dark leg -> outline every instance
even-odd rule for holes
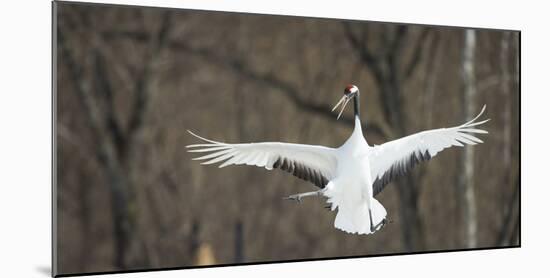
[[[377,224],[374,227],[373,225],[373,221],[371,211],[369,208],[370,225],[370,231],[372,232],[376,231],[381,225],[382,227],[384,226],[388,223],[386,219],[387,218],[385,218]]]
[[[370,226],[370,231],[371,233],[375,231],[374,229],[373,222],[372,214],[370,208],[369,210]]]

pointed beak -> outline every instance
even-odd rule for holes
[[[341,107],[341,109],[337,117],[337,121],[339,119],[343,112],[346,106],[347,105],[351,98],[346,95],[344,95],[333,108],[331,111],[332,111],[336,110],[340,105]]]

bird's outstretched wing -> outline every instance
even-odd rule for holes
[[[334,175],[336,171],[337,161],[335,149],[322,146],[295,144],[274,142],[231,144],[214,141],[199,136],[190,131],[187,131],[192,135],[206,142],[202,144],[195,144],[186,146],[189,152],[208,153],[193,160],[205,160],[200,164],[211,164],[223,162],[219,167],[221,168],[230,165],[238,165],[243,164],[264,167],[268,170],[275,168],[279,168],[292,174],[297,177],[311,182],[322,189]]]
[[[486,106],[483,106],[482,111],[472,120],[462,125],[450,128],[445,128],[429,130],[421,132],[373,147],[369,153],[369,160],[372,179],[374,180],[373,187],[373,195],[380,193],[386,185],[397,177],[405,174],[414,166],[422,161],[431,159],[439,152],[446,148],[453,146],[459,146],[463,148],[464,144],[473,145],[484,142],[470,134],[485,134],[489,132],[474,127],[478,126],[490,120],[476,121],[484,112]]]

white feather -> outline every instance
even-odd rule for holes
[[[331,179],[336,171],[336,149],[320,146],[296,144],[273,142],[238,144],[228,144],[207,139],[199,136],[190,131],[190,134],[204,141],[209,142],[209,144],[195,144],[187,146],[189,152],[207,152],[212,151],[213,153],[193,159],[200,160],[211,159],[201,164],[212,164],[224,161],[219,168],[231,165],[238,165],[242,164],[258,166],[271,170],[275,161],[279,158],[283,158],[294,161],[307,167],[323,174],[327,179]]]
[[[387,213],[385,209],[374,197],[374,183],[393,167],[405,168],[413,155],[419,160],[425,158],[426,152],[432,157],[444,149],[453,146],[475,145],[484,142],[472,134],[487,134],[487,131],[475,128],[489,120],[475,122],[485,110],[485,105],[481,112],[473,119],[458,127],[436,129],[421,132],[371,148],[364,139],[359,118],[355,118],[355,128],[349,139],[340,147],[336,149],[320,146],[305,145],[274,142],[239,144],[229,144],[203,138],[189,131],[190,134],[206,142],[187,146],[189,152],[198,153],[208,153],[194,159],[203,161],[202,164],[212,164],[221,162],[220,168],[232,165],[253,165],[271,170],[277,160],[291,161],[304,166],[309,173],[318,172],[329,181],[322,193],[328,198],[327,202],[331,203],[331,210],[338,210],[334,223],[335,227],[349,233],[368,234],[374,233],[382,227]],[[339,103],[346,102],[344,97]]]
[[[456,127],[448,128],[435,129],[421,132],[376,146],[372,149],[369,156],[370,164],[371,174],[374,179],[382,177],[386,171],[388,171],[396,161],[406,159],[414,152],[423,154],[427,151],[432,157],[442,150],[451,146],[475,145],[479,143],[483,143],[483,141],[468,133],[487,134],[487,130],[473,129],[471,127],[480,125],[490,120],[488,119],[479,122],[475,122],[482,114],[486,110],[484,105],[481,111],[474,119],[462,125]]]

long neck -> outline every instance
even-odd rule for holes
[[[360,117],[360,112],[359,105],[360,107],[359,100],[359,96],[361,95],[357,94],[354,98],[354,113],[355,117]]]
[[[354,98],[354,115],[355,125],[354,129],[353,134],[355,134],[361,138],[363,138],[362,128],[360,116],[359,102],[359,94],[357,94]]]

